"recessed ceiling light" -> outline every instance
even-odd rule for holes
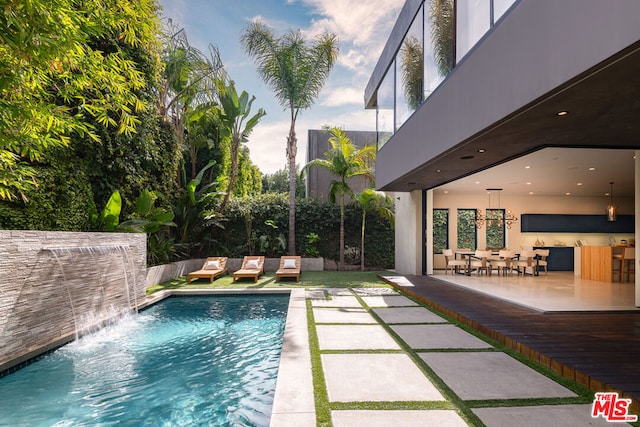
[[[566,192],[568,193],[566,193],[564,194],[568,196],[572,194],[570,192]]]
[[[480,182],[478,181],[476,181],[475,184],[480,184]]]
[[[582,182],[578,182],[577,184],[578,186],[582,186],[584,184]]]
[[[485,149],[480,149],[479,148],[478,153],[485,153]]]
[[[535,193],[533,192],[529,192],[529,195],[533,195]]]
[[[590,166],[589,171],[593,171],[597,169],[595,167],[591,167]]]
[[[447,194],[450,192],[448,190],[444,190],[444,193]]]
[[[442,170],[438,169],[437,168],[436,173],[440,173],[441,171]]]
[[[524,167],[526,168],[524,169],[529,169],[532,167],[528,165]]]
[[[558,116],[566,116],[568,113],[568,111],[560,111],[555,114]]]
[[[526,185],[531,185],[531,182],[527,182]]]

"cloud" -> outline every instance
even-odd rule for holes
[[[365,46],[380,38],[385,41],[405,0],[300,0],[311,7],[321,18],[313,21],[309,32],[316,33],[327,31],[336,33],[345,43],[360,46]]]
[[[263,174],[272,173],[278,170],[283,169],[286,164],[286,138],[288,134],[290,122],[284,120],[267,123],[259,123],[250,136],[247,145],[250,151],[250,157],[252,161],[260,170]],[[301,159],[298,154],[297,159]]]
[[[327,107],[335,107],[349,105],[357,105],[362,107],[364,105],[363,96],[363,92],[360,88],[350,87],[337,87],[330,90],[323,91],[324,96],[320,103],[320,105]]]

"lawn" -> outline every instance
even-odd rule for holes
[[[147,289],[147,295],[161,290],[182,289],[245,289],[307,287],[320,288],[342,288],[387,287],[387,284],[378,278],[378,274],[393,274],[387,271],[345,272],[330,271],[306,271],[301,274],[300,282],[296,282],[292,279],[284,278],[276,282],[274,272],[268,272],[260,277],[256,284],[250,279],[240,279],[234,284],[232,273],[218,278],[211,284],[208,279],[201,279],[195,280],[188,284],[186,275],[173,280],[152,286]]]

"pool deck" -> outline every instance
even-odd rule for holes
[[[326,395],[334,427],[358,426],[421,425],[455,426],[478,425],[523,425],[602,426],[611,425],[603,417],[591,418],[592,403],[585,396],[585,390],[568,388],[546,375],[547,371],[534,369],[486,341],[475,336],[423,306],[391,289],[383,288],[354,289],[293,290],[271,422],[272,427],[315,426],[313,383],[309,347],[310,338],[317,340]],[[309,299],[313,316],[308,316],[305,306]],[[313,327],[308,329],[307,318],[312,317]],[[385,406],[385,410],[379,410],[377,405]]]

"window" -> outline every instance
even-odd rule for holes
[[[490,23],[491,4],[489,0],[458,0],[456,4],[456,62],[460,61],[490,28]]]
[[[421,7],[403,41],[399,51],[396,57],[396,87],[395,92],[396,96],[395,131],[402,125],[421,104],[423,100],[423,83],[424,51],[422,6]]]
[[[394,89],[395,67],[395,61],[391,66],[377,92],[377,113],[376,122],[378,138],[378,150],[389,140],[394,130]]]
[[[433,209],[433,248],[434,254],[441,254],[443,250],[449,247],[448,242],[448,209]]]
[[[475,250],[477,246],[476,221],[477,213],[476,209],[457,209],[457,249],[462,249],[460,248]]]
[[[423,98],[427,99],[443,80],[453,70],[455,58],[454,26],[454,4],[453,0],[434,0],[425,4],[424,19],[424,80],[423,87],[424,93]]]
[[[493,11],[494,17],[493,22],[495,23],[512,5],[515,1],[516,0],[493,0]]]
[[[505,226],[504,221],[505,209],[486,209],[486,244],[487,248],[497,250],[505,248]]]

